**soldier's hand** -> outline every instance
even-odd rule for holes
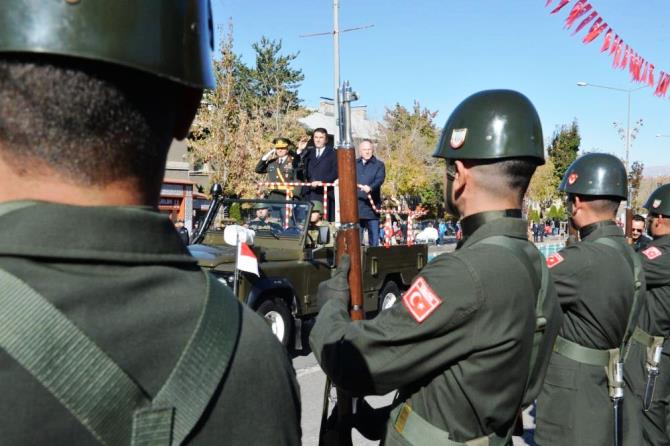
[[[335,275],[330,279],[321,283],[318,290],[317,302],[319,307],[323,306],[329,299],[339,299],[348,302],[350,297],[350,291],[348,281],[348,274],[350,267],[350,260],[349,256],[345,254],[340,259]]]

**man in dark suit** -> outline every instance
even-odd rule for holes
[[[298,146],[298,153],[301,157],[305,181],[311,183],[311,187],[305,187],[303,190],[303,199],[311,201],[316,200],[323,201],[323,183],[334,183],[338,178],[338,172],[336,154],[334,149],[326,144],[328,135],[326,129],[322,128],[318,128],[314,130],[312,138],[314,143],[313,146],[309,145],[304,141],[301,141]],[[327,209],[328,221],[334,221],[334,208],[335,204],[334,195],[334,189],[329,186],[327,194]]]
[[[385,179],[385,166],[383,162],[377,159],[374,155],[374,149],[372,141],[368,139],[364,139],[359,145],[360,157],[356,162],[356,168],[358,188],[358,208],[361,231],[361,240],[363,240],[363,234],[367,229],[368,235],[368,244],[371,246],[379,246],[379,214],[373,207],[373,203],[370,202],[370,198],[373,200],[375,208],[379,209],[381,204],[380,189]]]

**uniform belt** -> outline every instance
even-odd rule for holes
[[[561,355],[580,363],[597,366],[608,366],[610,358],[610,351],[590,348],[582,346],[574,342],[568,340],[560,336],[557,336],[554,346],[553,351]]]
[[[631,338],[632,339],[646,347],[653,347],[659,337],[652,336],[643,330],[638,327],[636,327]]]
[[[458,442],[450,439],[448,432],[437,427],[431,424],[413,411],[410,405],[404,403],[394,408],[391,414],[391,420],[393,424],[393,428],[409,443],[414,446],[505,446],[506,442],[506,438],[500,437],[494,434],[480,437],[464,442]]]

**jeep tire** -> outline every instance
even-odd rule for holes
[[[270,327],[273,333],[284,346],[289,350],[291,342],[293,329],[293,322],[291,314],[285,302],[281,298],[275,297],[269,297],[261,302],[256,311],[260,315],[264,318]]]
[[[384,286],[381,291],[379,295],[379,304],[378,311],[380,312],[389,308],[399,302],[402,297],[402,293],[397,285],[394,281],[388,281]]]

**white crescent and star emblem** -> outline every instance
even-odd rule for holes
[[[419,277],[412,285],[408,291],[404,295],[402,300],[403,304],[417,323],[421,323],[428,318],[443,301],[432,289],[423,277]]]

